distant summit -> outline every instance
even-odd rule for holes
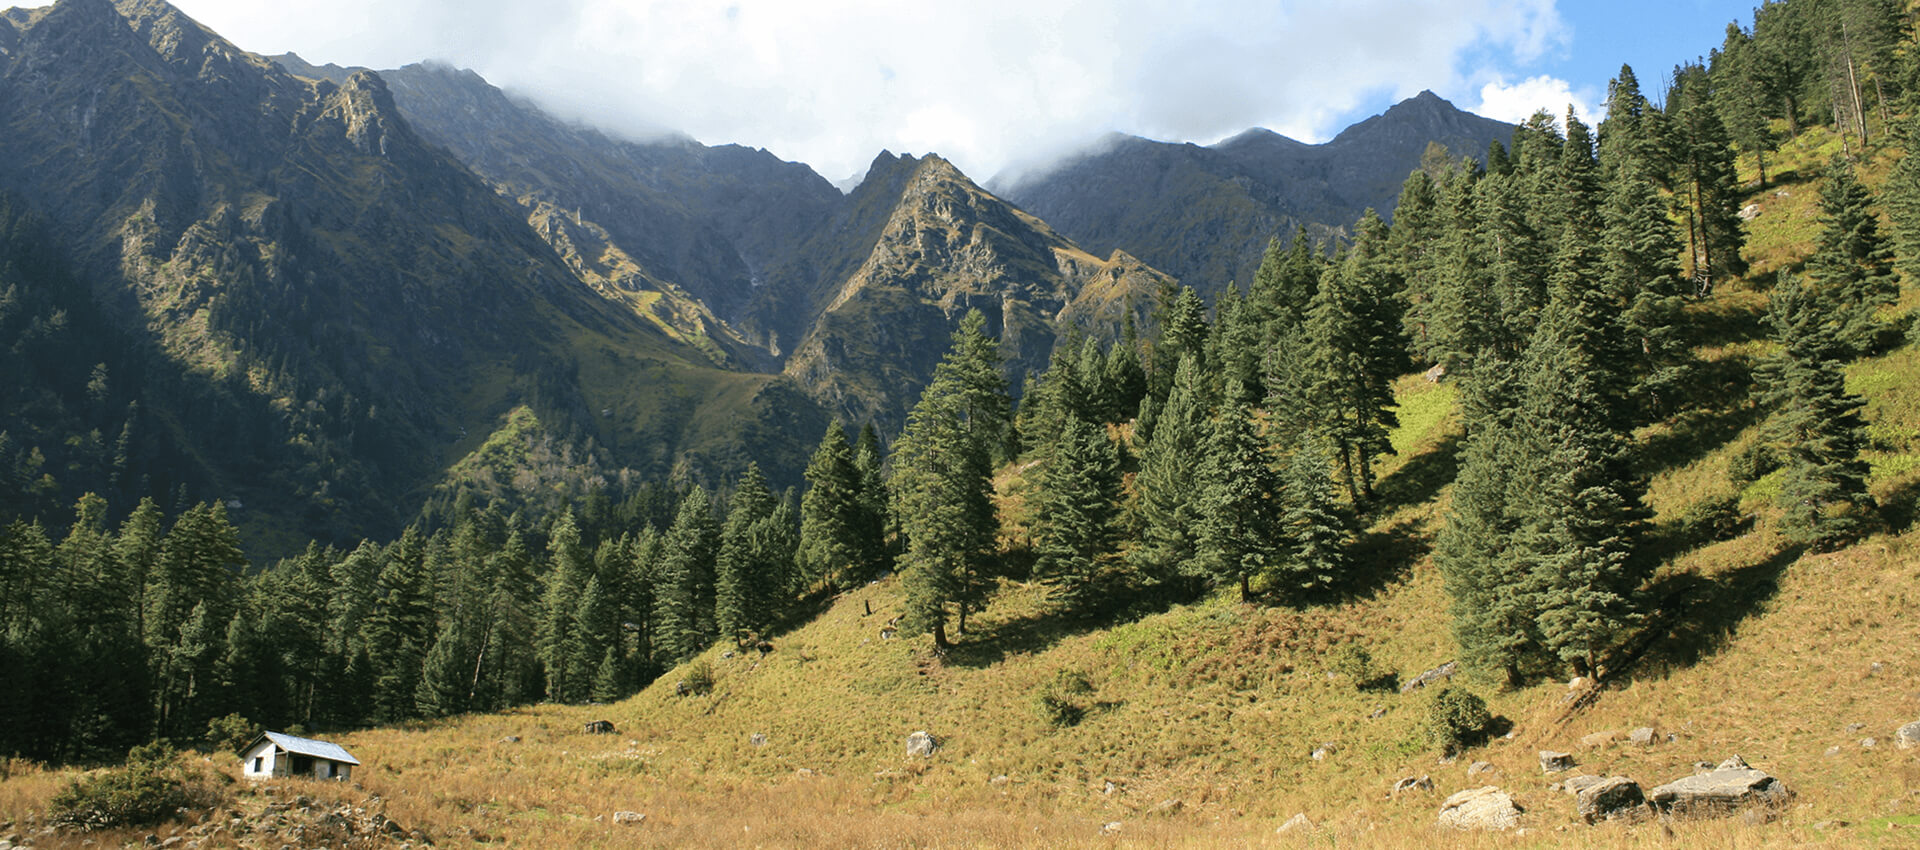
[[[1492,141],[1509,142],[1515,126],[1462,111],[1430,91],[1423,92],[1347,129],[1325,144],[1311,145],[1262,128],[1252,128],[1211,146],[1162,142],[1117,134],[1052,168],[994,181],[994,190],[1043,219],[1096,255],[1119,248],[1213,296],[1231,281],[1249,283],[1269,237],[1289,238],[1302,227],[1315,239],[1342,238],[1364,209],[1373,208],[1389,219],[1401,185],[1431,141],[1458,155],[1481,156]]]

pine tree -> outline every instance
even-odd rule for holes
[[[1894,162],[1883,189],[1883,198],[1892,227],[1892,238],[1900,265],[1909,278],[1920,279],[1920,157],[1902,156]],[[1920,145],[1920,115],[1913,115],[1902,120],[1895,131],[1909,151]]]
[[[666,664],[675,664],[687,660],[710,644],[714,636],[711,628],[713,612],[713,571],[719,535],[708,496],[704,488],[694,487],[683,500],[674,523],[662,541],[656,590],[657,653]]]
[[[982,572],[993,553],[998,521],[992,502],[991,475],[996,451],[1004,442],[1010,415],[997,344],[983,333],[984,316],[972,310],[955,333],[952,348],[917,403],[896,446],[893,486],[895,509],[907,541],[903,575],[907,599],[904,625],[911,630],[932,633],[937,646],[948,646],[947,622],[957,612],[959,632],[965,633],[966,618],[982,589]]]
[[[1740,208],[1734,156],[1726,129],[1713,105],[1711,85],[1705,69],[1696,64],[1677,69],[1674,86],[1667,103],[1674,171],[1670,182],[1685,211],[1690,276],[1697,292],[1705,294],[1717,280],[1743,275],[1747,267],[1740,253],[1745,241],[1738,214]]]
[[[1396,295],[1400,284],[1387,253],[1387,226],[1369,209],[1357,225],[1355,246],[1340,265],[1330,268],[1313,303],[1308,326],[1313,371],[1317,378],[1310,393],[1318,418],[1333,441],[1345,483],[1355,505],[1372,498],[1371,458],[1393,452],[1387,434],[1398,425],[1391,383],[1404,369],[1405,359]]]
[[[770,607],[776,596],[767,586],[782,583],[777,553],[762,551],[756,533],[774,513],[774,500],[756,463],[750,464],[738,483],[721,535],[716,564],[715,618],[720,637],[742,643],[751,635],[765,635],[775,616]]]
[[[1070,415],[1053,437],[1054,444],[1038,468],[1039,483],[1032,498],[1034,550],[1038,558],[1036,572],[1052,585],[1054,599],[1069,610],[1085,610],[1099,601],[1117,546],[1120,477],[1118,452],[1103,426]]]
[[[1277,568],[1283,559],[1284,485],[1257,427],[1252,408],[1242,403],[1229,403],[1214,420],[1197,477],[1200,521],[1195,550],[1200,569],[1205,571],[1216,585],[1237,587],[1242,602],[1252,600],[1251,582]]]
[[[575,702],[585,691],[590,671],[576,667],[578,645],[577,622],[580,594],[594,574],[590,556],[583,546],[579,531],[571,510],[565,510],[555,522],[548,539],[549,567],[546,572],[537,626],[536,643],[547,681],[546,694],[548,699],[561,702]]]
[[[869,519],[863,519],[862,505],[866,492],[842,426],[837,423],[831,425],[813,454],[804,474],[810,486],[801,502],[800,548],[797,559],[801,575],[808,584],[823,584],[831,588],[855,575],[855,571],[863,566],[873,543],[862,538],[872,531]]]
[[[1206,308],[1197,292],[1191,286],[1181,286],[1169,303],[1163,303],[1164,314],[1152,352],[1152,367],[1150,378],[1153,395],[1159,400],[1166,396],[1182,358],[1192,356],[1205,374],[1204,354],[1210,329],[1206,320]]]
[[[366,620],[366,650],[372,665],[374,719],[392,723],[416,715],[416,695],[425,657],[434,634],[435,619],[428,588],[426,568],[426,542],[415,525],[384,552],[384,563],[375,582],[376,603]]]
[[[1881,327],[1875,315],[1878,308],[1893,303],[1899,294],[1898,278],[1893,269],[1893,250],[1879,233],[1877,218],[1870,209],[1871,195],[1855,176],[1850,162],[1837,157],[1830,166],[1822,190],[1820,223],[1823,227],[1814,254],[1808,260],[1808,272],[1815,282],[1829,320],[1838,322],[1837,341],[1854,356],[1871,351]]]
[[[1312,594],[1335,586],[1349,571],[1353,521],[1338,502],[1330,442],[1324,436],[1308,432],[1287,457],[1280,482],[1283,499],[1280,534],[1285,546],[1273,579],[1285,602],[1300,603]]]
[[[1613,306],[1624,313],[1626,332],[1633,341],[1633,405],[1647,415],[1669,410],[1693,360],[1683,330],[1684,289],[1676,259],[1680,248],[1672,220],[1652,178],[1639,158],[1623,158],[1612,174],[1603,211],[1605,229],[1602,258],[1602,279]]]
[[[1130,565],[1151,584],[1177,587],[1181,581],[1202,577],[1195,559],[1200,512],[1197,496],[1199,468],[1209,415],[1196,357],[1184,357],[1176,371],[1163,408],[1155,414],[1151,436],[1139,450],[1140,468],[1137,478],[1140,535],[1127,556]]]
[[[893,521],[888,508],[889,497],[886,488],[883,466],[885,457],[879,434],[870,420],[863,425],[854,445],[853,466],[859,481],[857,502],[859,507],[856,540],[860,543],[863,554],[862,575],[878,575],[891,569],[893,558],[888,542],[893,532]]]
[[[1865,425],[1860,414],[1865,400],[1848,393],[1835,353],[1843,348],[1823,301],[1796,278],[1786,277],[1774,288],[1768,320],[1781,349],[1767,369],[1766,397],[1775,410],[1767,432],[1784,447],[1785,459],[1779,502],[1786,511],[1783,526],[1788,538],[1823,551],[1837,548],[1856,538],[1870,524],[1873,502],[1865,487],[1867,466],[1858,454],[1865,443]]]

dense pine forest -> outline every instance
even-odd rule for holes
[[[1652,523],[1647,478],[1666,461],[1654,425],[1730,410],[1766,426],[1730,472],[1742,486],[1771,476],[1787,537],[1810,552],[1842,548],[1885,523],[1866,486],[1869,427],[1841,372],[1848,362],[1912,343],[1912,316],[1893,314],[1904,272],[1920,269],[1920,160],[1898,158],[1877,197],[1859,173],[1869,154],[1920,142],[1920,63],[1910,11],[1887,0],[1788,0],[1764,4],[1701,63],[1676,66],[1650,94],[1629,67],[1612,80],[1604,117],[1539,114],[1487,151],[1431,149],[1388,217],[1368,212],[1341,243],[1277,233],[1255,278],[1206,305],[1194,286],[1164,287],[1147,322],[1108,338],[1065,332],[1048,366],[1012,388],[984,316],[969,314],[898,435],[836,422],[814,448],[802,488],[779,492],[752,466],[737,480],[611,485],[556,511],[464,499],[430,504],[400,538],[341,549],[321,543],[270,565],[250,562],[224,503],[189,499],[184,463],[143,435],[136,347],[112,344],[55,260],[34,253],[33,222],[0,210],[0,590],[0,753],[72,763],[112,758],[153,737],[199,742],[235,721],[318,732],[551,702],[619,701],[718,642],[748,651],[815,614],[838,592],[893,574],[907,599],[900,627],[945,651],[962,645],[997,576],[1044,581],[1054,618],[1110,624],[1221,592],[1258,605],[1308,607],[1367,592],[1382,555],[1359,538],[1372,517],[1450,489],[1434,550],[1462,663],[1479,681],[1516,686],[1549,678],[1626,676],[1647,645],[1655,568],[1675,547],[1739,533],[1743,519],[1731,498],[1670,527]],[[1773,151],[1816,127],[1842,142],[1821,176],[1813,255],[1765,276],[1748,271],[1741,198],[1769,185]],[[1456,388],[1462,423],[1453,470],[1418,492],[1384,487],[1377,467],[1393,450],[1396,380],[1416,372]],[[1759,325],[1729,321],[1712,300],[1726,290],[1765,294]],[[1755,366],[1705,352],[1755,338],[1770,352]],[[324,458],[332,427],[316,419],[310,451]]]

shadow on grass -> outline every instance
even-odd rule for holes
[[[1431,501],[1457,475],[1462,437],[1457,431],[1447,435],[1433,448],[1408,459],[1406,463],[1378,482],[1375,488],[1376,501],[1372,507],[1374,514]]]
[[[1108,628],[1167,610],[1176,604],[1193,601],[1199,594],[1187,588],[1156,587],[1118,588],[1089,595],[1103,602],[1085,610],[1059,610],[1052,607],[1030,614],[1005,620],[970,620],[967,633],[959,636],[945,654],[946,664],[975,669],[990,666],[1012,655],[1037,653],[1046,650],[1065,638],[1091,631]]]
[[[1339,604],[1373,597],[1386,587],[1406,577],[1416,562],[1432,549],[1432,541],[1425,530],[1422,518],[1410,517],[1379,530],[1363,532],[1355,538],[1351,551],[1351,561],[1344,579],[1313,597],[1311,601],[1318,604]]]
[[[1786,548],[1763,561],[1708,577],[1690,573],[1667,576],[1655,582],[1648,592],[1658,603],[1644,630],[1613,667],[1626,671],[1657,675],[1693,666],[1717,652],[1737,633],[1742,623],[1758,613],[1778,590],[1778,581],[1788,566],[1800,558],[1806,549],[1800,545]]]
[[[1893,533],[1901,533],[1911,528],[1920,517],[1920,477],[1894,486],[1880,502],[1880,517],[1887,531]]]

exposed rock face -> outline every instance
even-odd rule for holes
[[[1522,811],[1508,795],[1495,786],[1485,786],[1478,789],[1463,790],[1449,797],[1440,809],[1437,821],[1439,826],[1461,830],[1505,830],[1517,826]]]
[[[1680,779],[1657,787],[1647,794],[1648,801],[1658,807],[1679,814],[1702,816],[1724,815],[1748,806],[1780,807],[1793,798],[1793,792],[1777,779],[1763,771],[1752,768],[1736,754],[1713,770]]]
[[[1575,765],[1575,760],[1570,753],[1554,751],[1539,751],[1539,758],[1540,764],[1544,773],[1552,774],[1572,769]]]
[[[1656,740],[1656,731],[1651,727],[1640,727],[1633,729],[1629,735],[1629,741],[1634,745],[1643,747],[1652,746]]]
[[[906,743],[906,752],[908,756],[929,757],[938,749],[938,741],[926,731],[916,731],[908,736]]]
[[[1579,790],[1575,795],[1578,810],[1582,817],[1590,822],[1623,816],[1642,806],[1646,800],[1638,783],[1626,777],[1615,776],[1599,780]]]

